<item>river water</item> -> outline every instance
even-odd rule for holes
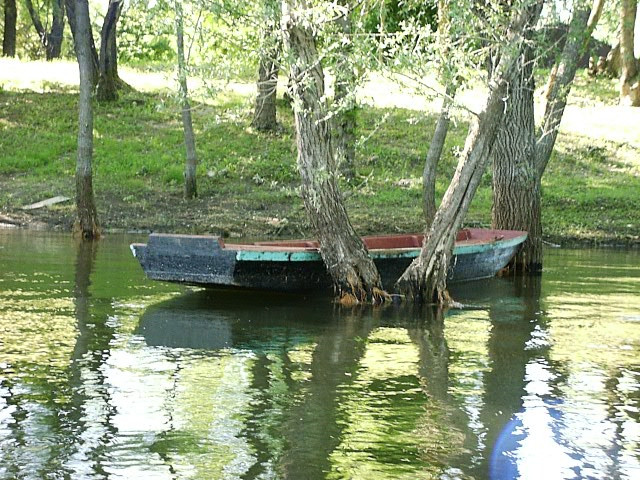
[[[66,235],[0,229],[0,478],[247,479],[253,478],[328,479],[518,478],[529,479],[640,479],[640,253],[636,251],[586,250],[548,250],[542,278],[511,280],[499,278],[455,286],[451,293],[468,308],[442,313],[402,306],[355,309],[339,308],[327,300],[291,296],[214,293],[147,281],[127,245],[141,237],[111,235],[94,245],[78,245]]]

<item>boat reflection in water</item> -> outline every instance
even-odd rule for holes
[[[182,429],[204,428],[208,432],[203,440],[207,453],[197,460],[190,454],[189,463],[198,465],[213,452],[218,454],[218,466],[207,465],[214,478],[232,472],[239,477],[325,478],[330,473],[349,472],[357,476],[367,473],[387,478],[423,478],[430,467],[422,457],[419,436],[413,432],[423,417],[426,398],[417,375],[419,353],[404,329],[394,326],[400,319],[392,311],[352,310],[333,305],[328,298],[314,300],[284,296],[247,297],[240,295],[197,292],[149,307],[141,317],[138,332],[150,347],[160,348],[180,372],[175,381],[175,399],[170,416],[174,418],[198,418],[198,426],[181,421]],[[171,463],[174,471],[181,462],[177,445],[172,445]],[[195,405],[208,412],[201,415],[186,414],[184,406]],[[186,393],[206,391],[205,395],[190,399]]]
[[[232,328],[232,317],[227,318],[206,308],[200,309],[192,309],[192,298],[188,295],[166,303],[149,307],[141,318],[138,333],[143,335],[147,345],[174,348],[217,350],[233,347]]]

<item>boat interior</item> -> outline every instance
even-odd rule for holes
[[[369,250],[416,248],[421,248],[424,236],[421,234],[396,234],[392,235],[366,236],[361,238]],[[505,238],[514,238],[523,234],[525,232],[514,231],[464,228],[459,231],[456,238],[456,242],[475,243],[482,243],[501,240]],[[314,240],[281,240],[279,241],[265,241],[246,243],[230,243],[226,245],[227,248],[253,250],[257,250],[261,247],[270,247],[269,250],[276,249],[288,249],[317,250],[320,244]],[[221,246],[225,246],[221,238],[220,240]]]

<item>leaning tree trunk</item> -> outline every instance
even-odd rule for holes
[[[65,0],[65,7],[67,18],[74,43],[74,49],[77,57],[76,30],[76,13],[75,0]],[[90,47],[92,74],[92,84],[96,86],[99,76],[99,58],[93,37],[91,26],[89,27],[90,41]]]
[[[550,159],[557,137],[561,120],[563,116],[571,86],[577,70],[579,57],[587,47],[588,41],[600,17],[605,0],[595,0],[591,10],[583,5],[577,5],[572,17],[567,38],[553,77],[549,81],[545,109],[541,127],[538,132],[538,138],[535,150],[537,175],[541,178]]]
[[[64,24],[64,0],[53,0],[52,5],[52,20],[50,32],[47,32],[41,21],[39,16],[34,7],[32,0],[25,0],[25,4],[42,44],[45,49],[45,54],[46,60],[52,60],[61,56],[61,47],[63,38]]]
[[[492,151],[493,171],[493,192],[492,227],[497,229],[514,230],[524,230],[528,232],[528,238],[510,265],[514,271],[540,271],[542,266],[541,180],[535,165],[535,144],[534,94],[535,86],[533,74],[533,56],[530,49],[526,48],[518,63],[518,71],[508,89],[503,125],[498,134]]]
[[[99,236],[99,230],[92,184],[93,127],[92,96],[93,85],[92,80],[92,64],[90,46],[90,24],[88,4],[88,0],[76,0],[75,5],[77,30],[76,41],[77,60],[79,65],[80,83],[79,103],[78,107],[79,115],[78,143],[76,173],[76,202],[78,218],[75,229],[83,238],[90,239]]]
[[[122,0],[110,0],[109,6],[104,21],[101,33],[101,39],[99,59],[99,76],[97,90],[97,99],[100,101],[115,101],[118,97],[118,91],[119,81],[117,65],[116,28],[119,17],[122,4]]]
[[[621,64],[620,91],[620,104],[630,106],[640,106],[640,83],[638,77],[638,66],[637,61],[634,55],[634,33],[636,20],[637,4],[637,0],[621,0],[621,29],[620,42]]]
[[[16,0],[4,0],[4,21],[3,44],[3,56],[11,57],[15,57],[16,53],[16,29],[17,15]]]
[[[504,113],[504,99],[514,74],[514,66],[522,48],[523,32],[534,25],[539,15],[542,2],[538,2],[532,6],[516,13],[507,34],[507,41],[491,77],[488,96],[484,107],[470,128],[457,169],[431,225],[425,229],[424,241],[419,255],[405,271],[396,284],[397,290],[409,299],[420,302],[435,302],[441,304],[452,303],[446,288],[446,279],[456,236],[482,177]]]
[[[294,113],[297,136],[298,155],[297,160],[302,182],[302,193],[304,204],[320,244],[320,251],[324,262],[332,278],[337,296],[344,302],[382,302],[386,297],[383,291],[379,274],[363,243],[352,227],[338,187],[336,165],[324,89],[324,75],[313,35],[296,16],[284,14],[283,25],[285,32],[285,43],[292,59],[291,72]],[[292,10],[293,0],[289,0],[285,6]]]
[[[438,22],[437,39],[441,76],[446,86],[441,109],[425,160],[422,177],[423,181],[423,211],[425,218],[425,225],[429,226],[433,221],[437,209],[436,204],[436,180],[437,166],[440,160],[448,132],[450,121],[450,111],[456,93],[457,83],[453,69],[454,65],[450,62],[450,46],[453,40],[450,19],[449,3],[445,0],[438,0]]]
[[[436,205],[435,190],[437,166],[441,157],[448,131],[450,122],[450,111],[455,93],[455,87],[451,84],[447,85],[445,95],[438,120],[432,137],[426,157],[422,175],[423,181],[423,210],[427,226],[433,222],[436,211]]]
[[[506,82],[493,82],[486,106],[474,123],[467,137],[464,151],[453,178],[430,226],[425,229],[425,235],[420,254],[405,271],[396,284],[396,289],[407,298],[419,302],[433,302],[441,304],[451,303],[446,288],[446,279],[456,236],[483,174],[492,145],[502,118],[504,93],[506,94]]]
[[[347,179],[353,179],[355,175],[355,135],[357,108],[355,96],[356,78],[353,66],[353,52],[352,43],[349,38],[352,32],[351,8],[350,1],[344,1],[340,2],[346,10],[336,18],[336,24],[340,32],[345,38],[335,70],[335,105],[340,110],[336,118],[335,130],[336,156],[339,169]]]
[[[184,196],[187,200],[197,197],[196,173],[197,161],[195,138],[192,121],[191,110],[188,93],[186,64],[184,50],[184,34],[183,21],[182,0],[175,0],[175,18],[177,45],[178,65],[178,74],[183,127],[186,152],[186,159],[184,175],[185,179]]]

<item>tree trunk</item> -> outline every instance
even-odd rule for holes
[[[53,0],[52,7],[52,16],[51,31],[47,32],[40,19],[40,18],[33,5],[32,0],[25,0],[25,4],[42,44],[45,49],[45,54],[46,60],[50,60],[61,57],[61,46],[63,38],[64,24],[64,0]]]
[[[423,209],[425,217],[426,225],[430,225],[433,221],[436,211],[436,207],[435,190],[437,166],[441,157],[450,122],[450,110],[455,92],[455,87],[451,84],[447,85],[445,95],[438,120],[432,137],[426,157],[423,172]]]
[[[537,135],[536,156],[536,162],[537,176],[541,178],[549,161],[553,150],[571,86],[577,70],[579,57],[586,47],[589,39],[598,21],[602,11],[604,0],[595,0],[591,11],[586,7],[580,4],[576,5],[571,21],[566,41],[553,78],[549,80],[547,99],[542,125]]]
[[[379,274],[363,243],[351,225],[338,186],[335,160],[324,89],[324,75],[313,36],[300,19],[285,12],[282,23],[285,30],[285,43],[292,59],[291,72],[294,113],[297,136],[298,155],[297,160],[302,182],[302,193],[304,204],[319,242],[321,255],[334,283],[336,293],[343,302],[381,302],[387,295],[383,292]],[[293,11],[292,4],[297,2],[290,0],[284,6]]]
[[[397,282],[396,289],[410,300],[420,302],[451,303],[446,288],[446,278],[457,232],[460,227],[483,174],[491,148],[502,117],[503,103],[502,99],[506,93],[506,85],[494,83],[491,88],[490,97],[482,113],[475,121],[467,137],[465,148],[453,178],[430,226],[425,229],[425,236],[420,254],[410,265]]]
[[[91,239],[99,236],[99,230],[92,185],[93,124],[93,116],[91,99],[93,87],[92,80],[92,64],[90,48],[90,24],[88,4],[88,0],[76,0],[75,4],[76,18],[76,46],[80,77],[80,88],[78,109],[79,113],[78,145],[76,171],[76,202],[78,218],[75,229],[84,239]]]
[[[265,131],[275,131],[278,127],[276,116],[276,102],[277,84],[279,69],[279,65],[277,57],[279,48],[276,46],[262,53],[259,64],[259,75],[257,86],[257,95],[253,119],[251,124],[256,130]]]
[[[109,6],[106,14],[101,32],[101,39],[99,59],[99,76],[97,90],[97,97],[98,101],[115,101],[118,97],[118,91],[119,81],[117,65],[116,28],[122,5],[122,0],[110,0]]]
[[[25,6],[26,6],[35,29],[40,39],[43,46],[46,45],[46,32],[44,26],[43,26],[39,16],[35,9],[31,0],[25,0]]]
[[[74,43],[74,49],[77,57],[76,32],[76,23],[75,0],[65,0],[65,8],[68,21]],[[99,67],[98,54],[93,37],[91,26],[89,26],[90,38],[90,49],[92,64],[92,84],[96,86],[99,76]]]
[[[607,55],[606,58],[604,70],[607,75],[613,78],[619,78],[621,73],[621,65],[620,44],[619,40],[613,47]]]
[[[518,72],[509,86],[503,124],[497,136],[492,153],[493,167],[493,192],[492,227],[497,229],[516,230],[524,230],[528,232],[528,239],[510,264],[515,271],[540,271],[542,267],[542,239],[540,178],[535,165],[535,144],[534,95],[535,85],[533,74],[533,56],[531,50],[527,48],[525,54],[519,59]]]
[[[4,0],[4,22],[3,45],[3,56],[11,57],[15,57],[16,53],[16,29],[17,15],[16,0]]]
[[[355,95],[356,77],[353,67],[353,53],[352,42],[344,42],[335,70],[335,105],[339,110],[336,120],[336,156],[339,169],[348,180],[355,177],[355,135],[357,108]],[[336,23],[342,35],[347,38],[352,34],[351,6],[347,0],[340,3],[346,8],[345,12],[337,17]]]
[[[620,104],[628,106],[640,106],[640,84],[638,80],[638,68],[637,61],[634,55],[634,33],[636,20],[637,4],[637,0],[621,0],[621,27],[620,42],[621,64],[620,91]]]
[[[281,42],[278,34],[281,15],[280,0],[262,0],[262,6],[264,26],[261,33],[264,39],[261,49],[259,65],[256,102],[253,119],[251,125],[259,131],[274,131],[278,129],[276,114],[276,103],[277,85],[279,70],[279,56],[281,48]]]
[[[184,45],[182,0],[175,0],[175,18],[177,45],[179,86],[182,111],[182,118],[184,135],[186,152],[186,159],[184,175],[185,179],[184,196],[187,200],[197,197],[196,173],[197,161],[195,138],[192,122],[191,109],[188,94],[186,62],[184,52]]]
[[[53,0],[53,16],[50,34],[49,32],[46,45],[46,59],[51,60],[55,58],[60,58],[61,54],[61,49],[63,38],[65,13],[64,12],[64,0]]]
[[[589,9],[583,6],[577,6],[570,24],[566,42],[558,64],[551,71],[547,86],[545,116],[543,120],[543,129],[537,142],[535,137],[533,59],[529,49],[524,53],[519,62],[519,73],[512,82],[507,96],[508,100],[503,127],[497,137],[493,152],[493,192],[492,227],[502,229],[528,230],[528,239],[510,265],[514,271],[539,272],[542,268],[541,179],[552,152],[571,84],[575,76],[579,59],[587,45],[602,10],[603,0],[596,0],[590,16]]]
[[[427,153],[423,170],[423,211],[425,218],[425,225],[430,226],[435,217],[436,207],[435,189],[437,166],[441,157],[450,122],[450,111],[457,88],[457,80],[453,78],[456,74],[452,71],[455,67],[450,63],[450,46],[453,41],[452,35],[449,3],[444,0],[438,0],[437,4],[438,14],[437,46],[440,66],[440,76],[446,87],[440,114]]]
[[[465,147],[453,178],[430,227],[426,227],[424,239],[420,254],[405,271],[396,284],[397,290],[409,299],[420,302],[435,302],[441,304],[452,303],[446,288],[446,278],[456,236],[479,184],[484,171],[504,113],[504,99],[507,93],[508,85],[513,79],[514,67],[522,49],[523,33],[535,24],[541,10],[542,2],[538,2],[532,6],[515,13],[507,33],[506,44],[494,69],[489,84],[489,91],[484,108],[472,124],[465,143]]]

